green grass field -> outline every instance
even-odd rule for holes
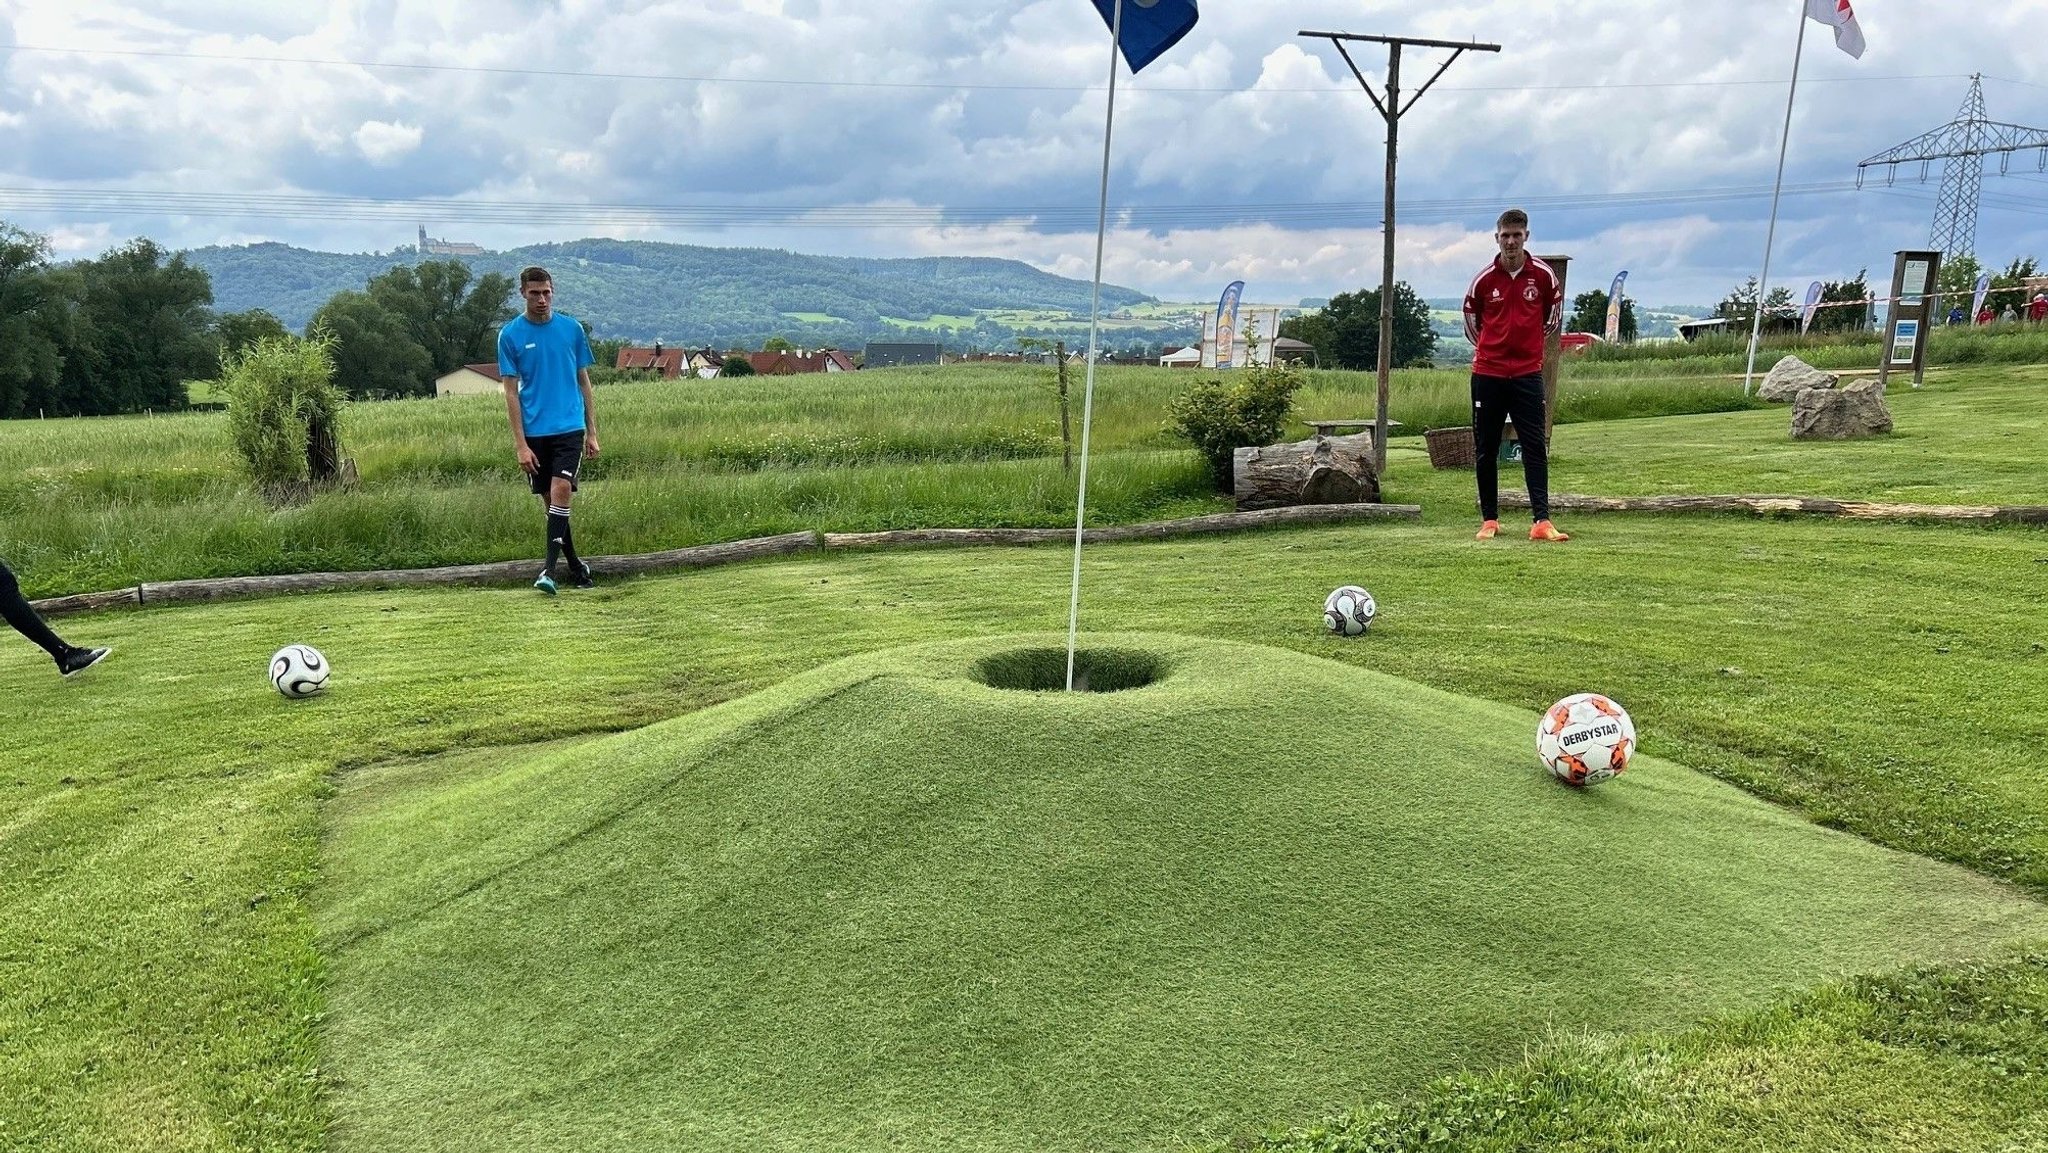
[[[639,382],[607,386],[598,394],[605,454],[586,475],[608,495],[579,506],[580,537],[601,552],[649,551],[806,528],[836,531],[951,525],[1055,526],[1073,521],[1072,484],[1061,468],[1057,402],[1050,368],[990,365],[737,381]],[[533,555],[530,501],[512,462],[499,399],[470,397],[361,404],[349,410],[344,439],[364,478],[359,488],[279,511],[264,505],[237,475],[223,413],[0,424],[0,455],[16,466],[0,478],[0,547],[36,597],[204,576],[431,565]],[[1739,379],[1695,374],[1641,379],[1568,375],[1561,388],[1560,420],[1570,426],[1601,421],[1602,450],[1583,454],[1570,427],[1560,433],[1560,488],[1596,491],[1792,491],[1817,495],[1990,502],[2020,499],[2032,488],[2025,430],[2040,424],[2024,400],[2048,379],[2040,368],[1942,370],[1924,392],[1894,394],[1899,411],[1915,414],[1896,438],[1838,450],[1791,444],[1778,434],[1786,415],[1742,398]],[[1093,519],[1102,524],[1220,510],[1192,456],[1165,432],[1167,404],[1193,377],[1169,370],[1118,367],[1101,373],[1096,408]],[[1395,450],[1420,455],[1422,429],[1461,423],[1469,406],[1463,373],[1432,370],[1397,377],[1392,414],[1405,425]],[[1368,373],[1314,372],[1298,401],[1301,418],[1369,415],[1374,381]],[[1615,424],[1622,418],[1725,411],[1692,443],[1675,443],[1661,424]],[[1422,500],[1448,481],[1410,467],[1389,477],[1389,499]],[[1717,448],[1725,436],[1745,449],[1732,455]]]
[[[1003,699],[959,679],[958,653],[1064,626],[1068,554],[1058,549],[836,554],[622,583],[548,602],[524,590],[356,593],[97,615],[58,622],[73,640],[116,645],[114,660],[71,683],[20,642],[1,645],[0,1150],[430,1148],[519,1146],[1420,1149],[2026,1149],[2048,1144],[2048,757],[2048,643],[2038,530],[1723,518],[1576,517],[1567,547],[1471,542],[1469,476],[1429,472],[1415,443],[1395,448],[1388,496],[1425,504],[1423,521],[1117,546],[1091,551],[1085,626],[1194,656],[1157,688],[1075,702]],[[264,555],[289,568],[519,549],[525,499],[494,505],[490,414],[418,403],[357,409],[364,491],[287,514],[240,504],[208,416],[2,425],[0,549],[42,593]],[[1003,522],[1065,499],[1056,460],[955,458],[705,467],[690,446],[871,411],[875,434],[945,410],[944,382],[913,373],[735,414],[620,385],[607,437],[631,463],[593,481],[578,512],[594,550],[689,543],[679,525]],[[2030,449],[2048,412],[2041,368],[1964,368],[1891,398],[1900,434],[1859,445],[1791,445],[1782,408],[1578,423],[1559,430],[1558,489],[1596,492],[1737,491],[2043,504]],[[1614,692],[1635,714],[1650,760],[1591,795],[1550,786],[1528,750],[1535,709],[1589,686]],[[1188,458],[1150,440],[1168,387],[1134,372],[1100,472],[1117,516],[1214,508]],[[292,639],[322,646],[338,670],[326,696],[286,703],[261,680],[269,651]],[[1383,617],[1360,641],[1320,634],[1321,594],[1350,580],[1374,589]],[[1043,383],[992,374],[983,428],[1016,433]],[[1663,404],[1665,382],[1614,381],[1610,394]],[[1417,948],[1361,930],[1404,914]],[[1073,778],[1057,768],[1089,748],[1104,757]]]
[[[972,678],[975,659],[1063,636],[896,650],[841,662],[730,705],[603,740],[365,770],[343,777],[327,854],[320,944],[332,963],[332,1035],[346,1148],[686,1148],[1091,1150],[1166,1148],[1417,1086],[1431,1074],[1510,1058],[1545,1028],[1623,1029],[1676,1023],[1837,974],[1994,949],[1999,941],[2048,932],[2048,910],[1967,873],[1822,830],[1692,771],[1646,759],[1629,789],[1575,795],[1533,769],[1526,744],[1535,716],[1292,653],[1140,635],[1094,641],[1163,656],[1171,671],[1157,684],[1114,696],[1002,692]]]

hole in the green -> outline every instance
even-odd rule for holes
[[[1141,650],[1118,648],[1078,649],[1074,662],[1074,688],[1079,691],[1114,692],[1142,687],[1154,683],[1166,673],[1166,666],[1156,655]],[[1060,691],[1066,688],[1067,653],[1064,649],[1042,648],[1016,650],[992,655],[979,661],[972,672],[976,680],[993,688],[1026,691]]]

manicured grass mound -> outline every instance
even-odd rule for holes
[[[1090,638],[1089,650],[1151,654],[1156,680],[1121,692],[1073,694],[995,690],[976,676],[1008,660],[1033,667],[1063,636],[930,644],[840,661],[727,705],[617,736],[354,771],[332,801],[319,932],[332,977],[328,1036],[339,1149],[1144,1149],[1226,1137],[1418,1087],[1435,1075],[1512,1058],[1548,1028],[1666,1028],[1848,971],[1995,952],[2011,937],[2048,931],[2048,911],[1980,877],[1824,830],[1698,774],[1646,756],[1618,783],[1581,793],[1550,782],[1530,752],[1534,715],[1299,654],[1215,642],[1130,635]]]

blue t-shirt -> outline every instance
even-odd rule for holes
[[[546,324],[534,324],[523,314],[502,325],[498,340],[499,375],[517,377],[525,434],[531,438],[585,430],[586,418],[577,371],[593,364],[594,358],[582,326],[575,318],[556,312]]]

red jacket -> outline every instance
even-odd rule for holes
[[[1542,373],[1547,335],[1562,328],[1563,285],[1553,269],[1535,256],[1528,256],[1518,275],[1507,272],[1498,257],[1474,279],[1463,302],[1467,335],[1475,350],[1474,374],[1508,378],[1535,375]]]

